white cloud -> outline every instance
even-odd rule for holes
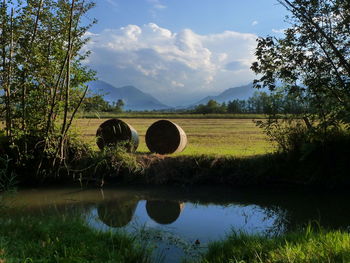
[[[286,29],[272,29],[272,32],[278,34],[284,34]]]
[[[148,2],[154,7],[152,8],[159,9],[164,9],[167,7],[163,4],[162,4],[160,0],[148,0]]]
[[[197,34],[190,29],[186,29],[176,33],[152,23],[141,26],[130,25],[117,29],[107,29],[97,35],[90,34],[92,41],[85,47],[93,52],[86,63],[98,72],[98,77],[116,86],[133,85],[145,92],[151,93],[166,103],[172,105],[177,105],[183,103],[188,103],[209,93],[215,93],[236,85],[246,84],[255,78],[249,67],[254,60],[254,54],[257,35],[226,31],[218,34],[202,35]]]
[[[107,0],[107,2],[113,6],[115,8],[119,7],[119,6],[117,2],[117,0]]]
[[[258,25],[259,23],[259,22],[255,20],[256,21],[253,21],[251,25],[254,26]]]
[[[156,4],[155,3],[154,8],[159,9],[164,9],[167,7],[164,5],[160,4]]]
[[[185,84],[178,82],[174,80],[170,83],[174,86],[177,87],[185,87]]]

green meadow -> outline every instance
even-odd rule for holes
[[[270,153],[274,151],[275,147],[255,124],[252,118],[248,119],[236,119],[208,118],[204,119],[200,118],[168,118],[164,115],[162,119],[167,119],[172,121],[181,126],[187,135],[188,143],[186,148],[183,152],[175,155],[222,155],[240,157],[245,157]],[[83,137],[84,141],[89,143],[97,149],[95,141],[96,136],[96,131],[101,123],[108,119],[87,118],[81,119],[75,121],[75,127],[78,133]],[[145,117],[143,118],[120,118],[136,129],[139,135],[140,143],[137,152],[142,153],[149,153],[145,141],[145,135],[148,127],[157,120],[157,118]]]

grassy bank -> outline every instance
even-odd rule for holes
[[[130,183],[195,185],[200,184],[223,184],[233,186],[263,186],[269,187],[284,186],[293,187],[338,188],[350,186],[350,179],[348,175],[350,164],[347,159],[350,153],[350,140],[345,136],[338,136],[326,144],[305,144],[300,152],[288,154],[275,153],[275,144],[268,140],[262,130],[256,126],[252,119],[177,119],[173,120],[183,128],[188,138],[188,147],[181,153],[165,156],[150,154],[145,144],[145,134],[148,127],[153,123],[155,119],[145,118],[124,119],[139,132],[140,145],[135,155],[122,154],[112,158],[107,156],[108,167],[116,167],[116,169],[103,169],[95,174],[104,174],[106,178],[111,177],[117,177],[124,182]],[[80,119],[74,124],[81,130],[85,142],[95,145],[95,133],[98,126],[106,119]],[[93,163],[92,159],[86,163]],[[119,164],[112,164],[119,160]]]
[[[287,234],[276,237],[256,236],[234,233],[225,240],[217,242],[210,243],[208,252],[200,259],[191,263],[202,263],[275,263],[322,263],[326,262],[331,263],[343,263],[350,262],[350,235],[348,232],[336,231],[326,231],[324,230],[314,231],[309,228],[307,230]]]
[[[68,218],[58,215],[50,215],[15,217],[12,216],[8,217],[2,215],[0,219],[0,262],[14,263],[21,262],[79,262],[83,263],[88,262],[139,262],[143,263],[152,262],[150,250],[139,244],[135,238],[121,234],[101,232],[92,229],[80,218],[73,216]]]
[[[286,156],[278,154],[267,155],[243,158],[227,157],[218,158],[205,156],[158,159],[149,161],[149,157],[145,160],[149,164],[143,165],[147,169],[141,174],[131,174],[124,178],[127,182],[132,183],[138,182],[142,183],[159,184],[196,185],[208,185],[213,184],[220,185],[225,185],[233,187],[242,187],[251,186],[273,188],[280,187],[326,189],[347,188],[350,184],[350,180],[348,173],[350,168],[344,157],[335,162],[319,164],[317,160],[313,163],[297,160],[289,160]]]
[[[284,186],[288,187],[325,188],[345,188],[350,186],[350,178],[348,174],[350,167],[348,160],[350,152],[350,141],[347,136],[338,136],[325,144],[310,143],[302,145],[299,152],[288,154],[276,153],[274,144],[268,141],[262,130],[257,127],[251,119],[174,119],[186,132],[188,139],[188,147],[181,153],[163,156],[149,153],[145,141],[145,135],[147,128],[156,120],[148,118],[124,119],[139,132],[140,145],[135,154],[112,150],[102,152],[98,151],[95,141],[97,127],[107,119],[78,119],[74,124],[77,130],[81,132],[83,143],[78,136],[72,142],[68,157],[53,176],[49,172],[41,177],[36,176],[30,168],[35,166],[35,159],[30,159],[15,171],[15,179],[23,184],[54,183],[60,182],[67,183],[75,182],[81,185],[90,182],[95,182],[98,186],[111,181],[130,184],[181,185],[205,185],[218,184],[239,187],[243,186],[274,187]],[[7,171],[6,162],[0,162],[0,187],[6,177],[2,176],[1,170]]]

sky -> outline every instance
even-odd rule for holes
[[[132,85],[145,92],[149,93],[164,103],[170,106],[188,105],[209,95],[216,95],[229,88],[248,84],[256,77],[250,69],[250,64],[255,61],[256,39],[260,36],[264,37],[268,35],[282,36],[283,29],[289,26],[284,20],[287,14],[286,10],[275,0],[96,0],[96,7],[88,13],[86,19],[96,18],[99,22],[91,28],[87,34],[91,39],[85,48],[91,51],[91,55],[85,63],[96,72],[99,79],[107,82],[117,87]]]

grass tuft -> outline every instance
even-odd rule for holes
[[[55,215],[38,216],[12,217],[8,219],[4,217],[0,219],[1,226],[0,231],[0,262],[37,262],[41,263],[56,262],[77,262],[136,262],[145,263],[152,262],[150,249],[141,244],[134,238],[120,233],[102,232],[89,228],[81,218],[73,216],[69,218]]]
[[[259,235],[249,235],[242,233],[232,233],[226,240],[217,242],[210,244],[208,252],[195,262],[200,263],[217,263],[221,262],[236,263],[304,263],[322,263],[326,262],[331,263],[341,263],[350,262],[350,234],[346,232],[336,231],[314,230],[308,228],[305,230],[291,233],[276,237],[271,237]]]

